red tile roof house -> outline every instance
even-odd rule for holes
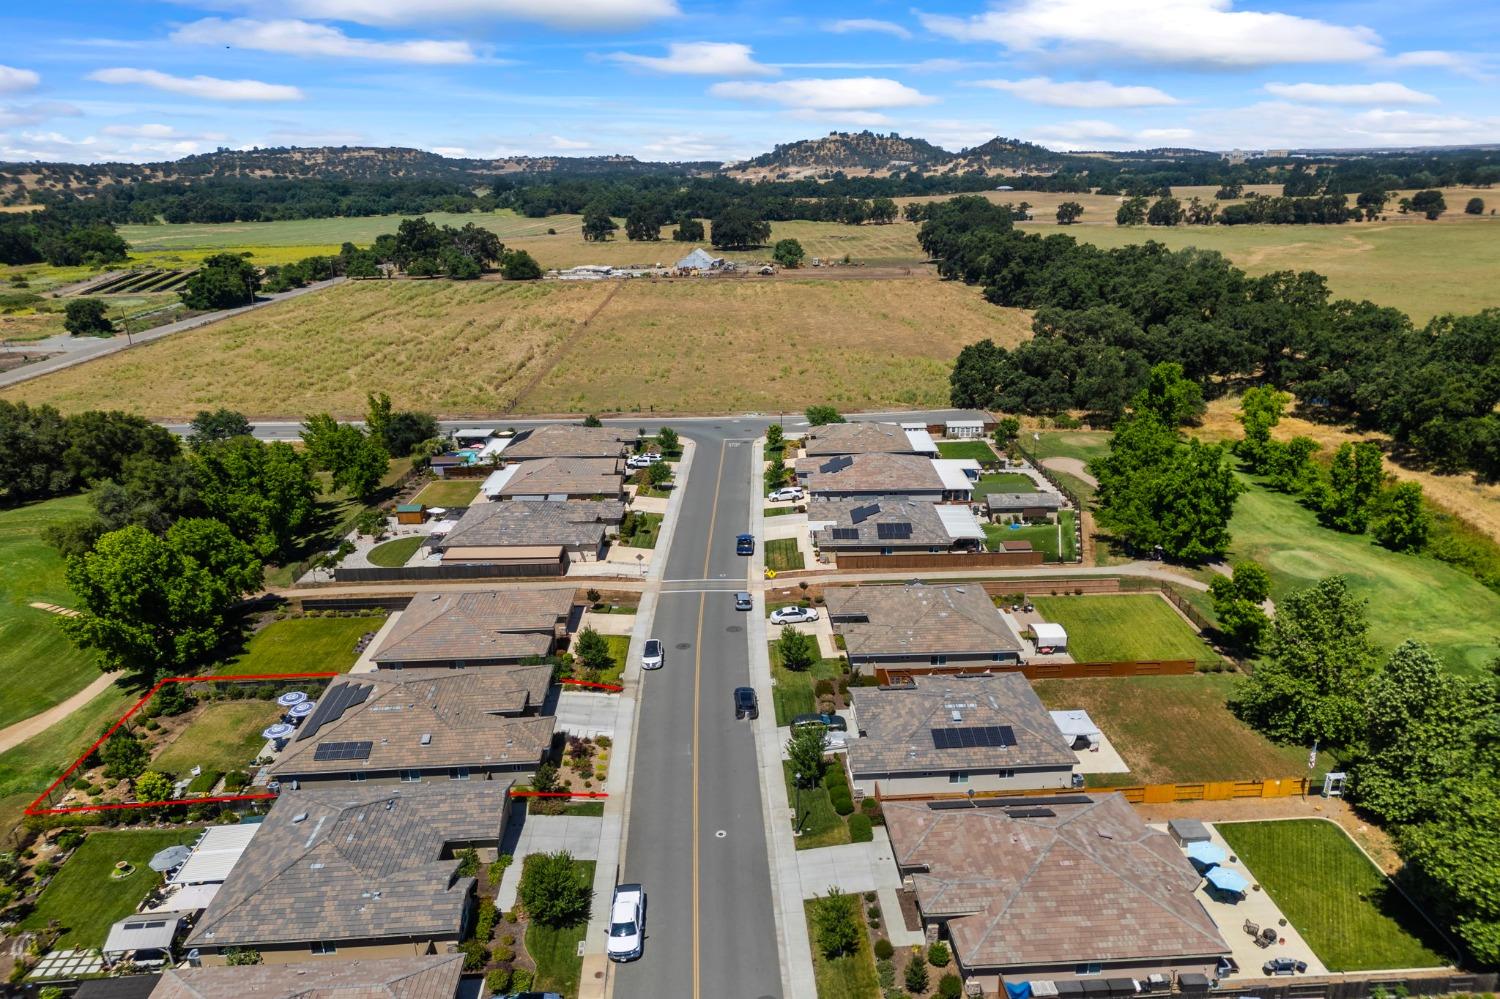
[[[1074,993],[1081,982],[1105,995],[1111,985],[1129,992],[1129,980],[1191,973],[1214,977],[1218,960],[1231,951],[1195,894],[1201,878],[1169,835],[1149,828],[1121,795],[986,799],[984,807],[933,808],[930,802],[888,802],[883,810],[895,860],[907,884],[914,889],[924,924],[937,924],[949,939],[962,976],[988,996],[1005,996],[1005,982],[1054,982],[1059,993]]]

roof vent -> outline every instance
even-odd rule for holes
[[[432,738],[431,733],[423,733],[420,739],[420,745],[427,746],[431,744]]]
[[[305,821],[309,817],[307,812],[303,811],[294,815],[292,819],[292,823],[300,823]]]
[[[956,707],[951,710],[950,717],[953,722],[962,722],[963,718],[960,710]]]

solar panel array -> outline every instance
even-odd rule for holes
[[[869,504],[861,506],[855,507],[851,510],[850,516],[852,523],[859,524],[870,517],[877,515],[881,509],[879,504]]]
[[[835,527],[832,532],[833,539],[837,541],[858,541],[860,537],[860,533],[858,529],[854,528],[839,528]]]
[[[935,748],[941,750],[965,748],[1004,748],[1017,744],[1012,726],[974,726],[961,728],[935,728],[930,731]]]
[[[818,468],[821,473],[835,473],[849,467],[853,464],[852,458],[848,456],[837,456],[826,462]]]
[[[316,710],[304,723],[297,737],[297,741],[309,739],[324,725],[337,721],[349,708],[363,703],[369,696],[373,685],[344,682],[332,686],[320,701]]]
[[[877,537],[884,540],[905,539],[911,539],[913,531],[913,525],[908,522],[893,522],[877,524]]]
[[[348,742],[330,742],[321,744],[315,749],[314,760],[319,761],[340,761],[365,760],[369,758],[373,745],[373,741],[352,741]]]

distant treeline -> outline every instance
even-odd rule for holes
[[[1332,301],[1325,278],[1317,273],[1283,271],[1252,278],[1217,253],[1189,248],[1175,252],[1156,242],[1105,250],[1064,236],[1015,232],[1008,211],[979,197],[947,201],[923,224],[918,239],[945,276],[980,285],[994,304],[1036,310],[1032,339],[1008,350],[986,340],[963,349],[952,372],[951,404],[1033,414],[1087,410],[1107,421],[1119,416],[1158,362],[1175,362],[1212,397],[1233,384],[1263,383],[1293,392],[1312,413],[1385,432],[1442,471],[1474,468],[1489,479],[1500,475],[1500,308],[1465,316],[1440,316],[1418,328],[1404,312],[1367,302]]]
[[[110,223],[99,217],[97,212],[48,209],[44,211],[0,214],[0,264],[17,265],[44,262],[58,266],[101,265],[126,260],[129,248]]]

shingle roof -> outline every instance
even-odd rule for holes
[[[918,453],[911,436],[900,424],[881,422],[854,422],[841,424],[831,424],[810,429],[802,440],[802,450],[808,456],[878,453],[910,454]],[[935,456],[937,452],[924,430],[918,439],[932,450],[924,452]]]
[[[1148,828],[1121,795],[1104,794],[1079,804],[1032,802],[1055,814],[1022,818],[1001,807],[933,811],[923,803],[888,802],[883,812],[897,862],[902,869],[927,868],[913,876],[920,906],[927,918],[949,915],[948,928],[961,962],[968,968],[978,968],[1209,956],[1229,953],[1229,948],[1194,894],[1200,876],[1166,834]]]
[[[1047,492],[1032,492],[1028,493],[991,493],[986,496],[987,509],[1012,509],[1035,508],[1057,509],[1061,507],[1061,498],[1058,494]]]
[[[221,948],[343,940],[422,939],[457,936],[475,879],[457,876],[458,859],[442,859],[445,844],[497,841],[505,823],[510,781],[434,783],[378,786],[347,783],[309,787],[284,793],[269,812],[262,829],[189,936],[186,946]]]
[[[519,658],[547,655],[551,651],[554,629],[569,617],[575,592],[572,588],[548,588],[539,589],[445,593],[422,593],[413,598],[373,657],[374,662],[443,662],[474,659]]]
[[[344,709],[341,715],[313,729],[316,711],[271,768],[277,776],[389,771],[407,769],[537,764],[550,745],[557,719],[549,716],[512,717],[543,704],[551,679],[551,666],[536,666],[470,670],[420,669],[353,675],[334,681],[320,700],[331,704],[340,687],[369,687],[367,698]],[[321,744],[371,742],[366,759],[316,759]]]
[[[444,548],[562,545],[596,545],[602,540],[607,526],[620,524],[626,505],[618,500],[595,501],[594,500],[482,503],[470,506],[440,544]]]
[[[1020,640],[1003,619],[979,584],[938,586],[919,585],[838,587],[827,590],[824,597],[835,631],[844,637],[850,656],[1017,653],[1023,648]]]
[[[165,971],[149,999],[454,999],[462,972],[463,954],[397,958],[311,961],[299,963],[225,967],[180,967]]]
[[[895,493],[916,491],[939,492],[944,491],[944,481],[931,458],[911,454],[869,453],[843,457],[804,457],[795,462],[795,471],[810,493],[831,492],[870,494]]]
[[[625,454],[626,442],[634,439],[634,435],[621,430],[604,427],[586,427],[574,424],[550,424],[519,433],[503,452],[507,461],[537,459],[552,457],[617,457]]]
[[[929,500],[895,496],[816,498],[809,501],[807,517],[810,525],[832,524],[813,531],[813,541],[819,548],[866,547],[874,545],[895,544],[904,546],[951,545],[953,539],[937,511],[936,505]],[[907,524],[911,532],[904,537],[888,538],[880,532],[878,525],[896,525]],[[856,532],[857,538],[835,537],[834,529]]]
[[[979,677],[917,677],[915,689],[850,688],[861,737],[848,741],[849,766],[856,777],[886,773],[1074,766],[1077,759],[1023,674],[1012,673]],[[1015,746],[972,746],[938,749],[932,735],[933,729],[970,728],[985,726],[1009,726],[1014,734]]]
[[[582,458],[559,457],[531,460],[508,466],[492,474],[482,487],[488,496],[512,496],[551,495],[574,496],[619,496],[623,486],[623,472],[620,460],[613,458]]]

